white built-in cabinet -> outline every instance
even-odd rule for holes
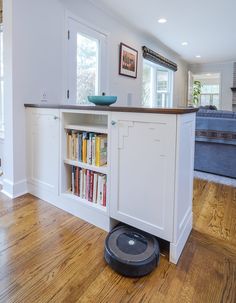
[[[59,167],[59,144],[60,140],[59,133],[59,116],[60,114],[58,109],[27,109],[27,121],[28,157],[27,155],[28,163],[28,183],[36,187],[40,190],[58,195]]]
[[[143,230],[170,242],[170,261],[176,264],[192,228],[192,200],[194,145],[195,113],[175,114],[119,112],[87,110],[33,108],[27,107],[28,174],[28,180],[29,192],[95,225],[108,231],[118,222],[122,222]],[[66,149],[66,133],[68,129],[108,134],[108,158],[107,165],[103,167],[97,167],[68,159]],[[71,166],[76,166],[107,175],[107,202],[106,207],[95,205],[74,195],[69,190],[71,182]]]
[[[111,197],[110,214],[113,218],[149,232],[168,241],[172,241],[173,229],[173,211],[175,171],[176,125],[176,116],[170,115],[116,113],[112,113],[111,142],[111,146],[112,150],[111,155]]]

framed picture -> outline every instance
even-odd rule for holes
[[[138,55],[138,51],[122,43],[120,43],[120,53],[119,70],[119,74],[122,75],[129,77],[136,78],[137,78],[137,69]]]

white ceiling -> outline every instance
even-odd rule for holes
[[[145,31],[157,38],[167,46],[179,54],[182,58],[191,63],[231,61],[236,61],[236,0],[142,0],[100,0],[100,3],[107,9],[118,15],[140,30]],[[164,24],[159,24],[158,19],[164,16],[168,21]],[[187,47],[180,44],[185,41],[189,42]],[[200,59],[195,58],[196,55],[201,55]]]

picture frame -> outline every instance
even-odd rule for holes
[[[125,76],[133,78],[137,78],[138,58],[138,51],[123,43],[120,43],[119,66],[119,74]]]

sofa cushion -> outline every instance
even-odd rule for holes
[[[197,111],[197,116],[200,117],[204,117],[221,118],[232,119],[236,119],[236,112],[229,111],[217,110],[213,110],[201,108],[200,107],[198,113]]]
[[[220,143],[227,144],[236,145],[236,119],[223,118],[207,117],[198,116],[196,120],[196,141],[203,142]]]

